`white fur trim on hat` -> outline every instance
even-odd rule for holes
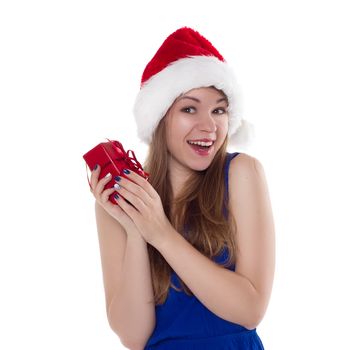
[[[229,145],[246,146],[251,142],[254,136],[253,125],[241,117],[241,105],[240,90],[237,84],[234,74],[228,64],[213,56],[190,56],[185,58],[174,61],[158,73],[154,75],[143,84],[136,98],[133,111],[137,126],[138,137],[146,144],[150,144],[152,139],[152,135],[158,124],[176,99],[182,94],[187,92],[195,88],[214,86],[224,92],[228,99],[228,113],[229,117],[228,122],[228,131]]]

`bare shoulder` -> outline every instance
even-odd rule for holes
[[[251,217],[254,213],[248,208],[259,210],[258,205],[264,205],[265,207],[270,205],[270,201],[267,181],[262,163],[255,157],[245,153],[241,153],[232,159],[229,165],[228,187],[229,193],[229,199],[231,203],[231,209],[235,211],[236,216],[241,216],[239,215],[250,213]]]
[[[239,164],[238,166],[245,168],[249,167],[252,169],[254,169],[258,167],[262,167],[262,165],[260,161],[255,157],[246,153],[241,152],[231,160],[230,165],[230,169]],[[236,165],[234,165],[232,164],[236,164]]]
[[[237,181],[241,182],[242,181],[247,181],[252,180],[252,176],[265,180],[265,174],[263,166],[261,162],[255,157],[245,153],[240,153],[230,161],[229,168],[229,177],[230,183],[234,186]]]

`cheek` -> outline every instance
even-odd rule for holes
[[[193,122],[188,118],[183,118],[179,116],[177,116],[177,118],[172,120],[169,124],[169,132],[174,140],[174,138],[177,138],[177,142],[180,139],[184,139],[189,132],[190,132],[193,127]]]
[[[217,123],[218,129],[222,134],[226,135],[226,134],[228,131],[228,118],[223,118],[223,120],[221,120]]]
[[[180,128],[187,127],[193,124],[193,117],[192,119],[189,115],[183,114],[179,114],[176,116],[176,120],[174,120],[174,125],[176,122],[176,125]]]

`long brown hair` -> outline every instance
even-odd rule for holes
[[[212,162],[208,168],[202,171],[193,171],[187,180],[178,196],[174,198],[168,172],[168,156],[165,127],[165,118],[161,119],[153,135],[143,169],[150,174],[149,181],[161,198],[164,210],[169,220],[178,233],[183,235],[194,247],[204,255],[211,259],[222,252],[226,245],[228,250],[228,258],[222,266],[228,267],[236,262],[237,247],[235,242],[236,224],[228,208],[228,204],[224,199],[225,184],[224,179],[224,168],[228,143],[227,134],[223,144],[217,152]],[[194,295],[184,282],[179,278],[181,289],[179,289],[171,283],[171,267],[164,258],[152,245],[148,244],[147,247],[150,261],[152,282],[154,294],[154,301],[155,305],[163,304],[166,299],[170,286],[179,291],[183,289],[187,295]],[[228,219],[224,217],[223,210],[225,206]],[[184,225],[186,225],[187,235],[185,235]]]

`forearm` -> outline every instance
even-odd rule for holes
[[[123,265],[122,278],[122,282],[119,290],[110,303],[108,310],[108,318],[110,326],[118,335],[124,345],[133,345],[142,344],[146,342],[153,331],[155,324],[155,311],[153,291],[151,280],[151,276],[149,258],[147,248],[147,243],[143,240],[141,236],[133,235],[128,235]]]
[[[177,274],[191,290],[194,295],[211,311],[218,316],[228,321],[239,324],[251,329],[255,328],[259,307],[258,303],[259,299],[255,289],[248,279],[241,275],[218,265],[197,250],[181,235],[173,229],[164,235],[165,239],[158,244],[153,245],[160,252]]]

